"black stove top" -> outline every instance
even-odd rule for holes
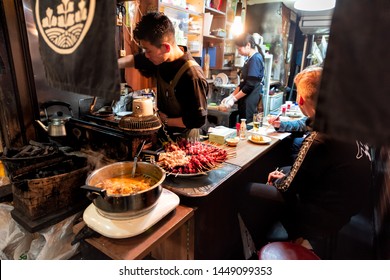
[[[146,140],[154,145],[157,143],[157,134],[143,135],[137,135],[131,134],[118,127],[119,120],[112,118],[100,118],[92,115],[90,116],[86,116],[82,119],[71,118],[66,124],[66,128],[67,134],[66,139],[69,146],[78,150],[82,148],[94,151],[99,152],[108,158],[119,161],[133,160],[136,149],[141,141]]]
[[[100,125],[104,127],[109,127],[119,129],[118,125],[119,123],[120,118],[117,117],[113,115],[106,116],[102,116],[90,114],[85,114],[87,115],[82,116],[80,120],[90,124]]]

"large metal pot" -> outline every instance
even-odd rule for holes
[[[162,191],[162,187],[161,185],[164,180],[166,175],[164,170],[158,166],[147,162],[138,162],[136,165],[136,173],[150,176],[158,182],[144,191],[128,195],[108,195],[105,190],[95,187],[97,184],[106,179],[117,177],[124,177],[131,176],[134,162],[117,162],[103,167],[94,171],[87,177],[85,186],[82,186],[83,189],[89,190],[88,196],[101,214],[110,218],[123,218],[140,215],[152,209],[158,201]]]

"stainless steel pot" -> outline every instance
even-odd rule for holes
[[[130,217],[142,214],[152,209],[158,201],[162,191],[162,187],[161,185],[164,180],[166,175],[164,170],[158,166],[147,162],[138,162],[136,165],[136,173],[149,176],[157,181],[156,183],[148,189],[134,194],[126,195],[108,195],[105,190],[95,187],[97,184],[106,179],[117,177],[131,177],[132,169],[135,162],[117,162],[103,167],[92,172],[86,179],[86,184],[87,185],[80,187],[89,191],[87,195],[98,209],[101,214],[110,218],[123,218]]]

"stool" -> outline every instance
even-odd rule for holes
[[[320,260],[320,258],[312,251],[298,244],[293,243],[289,242],[272,242],[260,248],[259,255],[259,259],[262,260]]]

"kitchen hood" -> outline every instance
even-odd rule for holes
[[[329,34],[332,17],[333,16],[305,16],[300,19],[299,23],[299,27],[301,31],[304,35],[321,34]]]

